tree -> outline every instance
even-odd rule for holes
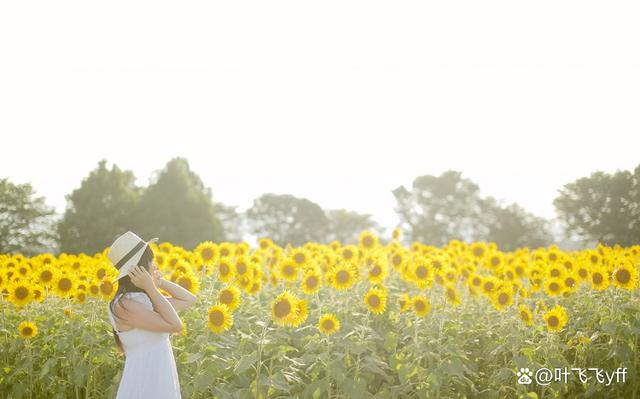
[[[329,242],[335,240],[337,240],[344,244],[353,244],[357,243],[360,233],[364,230],[373,230],[379,237],[382,233],[382,229],[376,222],[371,219],[371,215],[359,213],[342,209],[326,210],[328,221],[328,229],[325,241]]]
[[[134,229],[133,215],[141,193],[141,189],[135,185],[135,175],[130,171],[124,171],[113,165],[110,170],[106,166],[106,160],[100,160],[97,167],[82,181],[80,186],[67,196],[67,207],[62,219],[57,226],[60,242],[60,251],[70,253],[96,253],[101,251],[112,243],[115,238],[126,231]]]
[[[237,206],[231,206],[220,203],[215,203],[214,206],[216,210],[216,215],[222,224],[225,238],[225,240],[232,242],[239,242],[243,240],[244,232],[244,221],[242,215],[236,211]]]
[[[411,191],[401,186],[392,191],[397,203],[395,210],[399,217],[402,230],[407,231],[408,238],[413,241],[419,241],[427,244],[441,246],[446,244],[452,239],[458,239],[470,241],[479,239],[487,235],[488,228],[478,223],[482,208],[482,203],[479,193],[479,187],[470,180],[462,178],[460,172],[454,171],[446,171],[438,177],[429,175],[420,176],[414,179]]]
[[[251,232],[259,236],[267,236],[280,246],[284,246],[289,243],[294,246],[299,246],[309,241],[323,241],[326,236],[328,220],[324,212],[320,206],[304,198],[298,198],[290,195],[265,194],[255,200],[252,207],[248,209],[246,213]]]
[[[53,223],[54,210],[46,205],[43,197],[34,197],[35,193],[31,184],[14,184],[4,177],[0,182],[0,253],[20,253],[27,256],[32,256],[40,252],[53,249],[55,244],[55,237]]]
[[[565,222],[568,232],[576,234],[584,238],[599,241],[606,245],[618,244],[622,246],[628,246],[640,243],[640,164],[632,173],[628,171],[617,171],[613,174],[609,174],[599,171],[593,173],[588,177],[583,177],[565,185],[553,203],[561,219]]]
[[[178,157],[170,160],[162,170],[156,172],[152,182],[144,192],[138,206],[136,222],[141,235],[147,239],[159,237],[161,241],[166,241],[192,250],[200,243],[207,240],[220,241],[225,239],[222,225],[216,214],[210,188],[205,187],[199,176],[190,169],[186,159]]]
[[[482,215],[488,230],[486,240],[496,243],[501,250],[512,251],[518,248],[528,247],[532,248],[543,247],[548,245],[552,242],[552,238],[549,232],[548,222],[543,218],[538,217],[528,212],[519,205],[514,203],[506,207],[501,205],[493,197],[488,197],[483,202],[483,210]]]
[[[407,231],[410,240],[432,245],[443,246],[453,239],[468,241],[493,241],[502,249],[509,250],[524,246],[537,247],[548,243],[550,238],[545,220],[529,213],[515,203],[505,207],[492,197],[482,198],[479,193],[479,187],[471,181],[462,177],[459,171],[445,171],[439,177],[427,175],[416,178],[410,191],[404,187],[399,187],[392,191],[397,201],[396,209],[403,230]]]

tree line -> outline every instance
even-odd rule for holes
[[[253,206],[241,213],[236,207],[214,201],[211,190],[190,167],[186,159],[179,157],[169,161],[164,168],[155,172],[147,187],[136,186],[134,174],[115,165],[108,169],[106,160],[102,159],[77,188],[66,196],[67,206],[61,218],[37,195],[30,184],[14,184],[7,178],[0,179],[0,253],[18,253],[33,255],[42,252],[92,254],[101,251],[125,230],[134,230],[144,238],[156,237],[191,250],[202,241],[241,241],[246,234],[270,237],[276,244],[298,246],[308,241],[355,243],[361,230],[371,230],[382,236],[384,229],[370,215],[343,209],[324,209],[309,199],[283,194],[266,193],[253,200]],[[550,230],[550,221],[528,212],[516,203],[506,204],[490,196],[481,197],[479,186],[457,171],[449,170],[438,176],[427,175],[416,177],[410,187],[399,186],[392,191],[403,236],[407,243],[415,241],[442,247],[452,239],[495,242],[500,249],[508,251],[523,247],[534,248],[551,244],[554,238]],[[617,171],[611,174],[598,171],[564,185],[553,202],[559,219],[572,239],[628,246],[640,243],[640,165],[633,171]]]

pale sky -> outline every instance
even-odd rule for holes
[[[526,2],[508,1],[335,1],[309,2],[299,1],[163,2],[114,1],[108,2],[0,2],[0,175],[18,183],[28,182],[60,212],[64,212],[65,198],[103,158],[135,173],[141,185],[174,156],[185,156],[218,201],[245,209],[264,192],[288,193],[310,199],[327,209],[342,208],[372,214],[377,222],[389,227],[396,223],[392,188],[410,184],[415,177],[455,169],[478,184],[483,194],[519,204],[539,216],[554,218],[553,200],[563,185],[595,171],[632,170],[640,160],[640,2],[546,1]]]

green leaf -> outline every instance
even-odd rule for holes
[[[236,374],[240,374],[247,370],[252,364],[256,363],[257,359],[257,353],[254,352],[254,353],[247,355],[242,356],[237,365],[235,366],[234,371]]]

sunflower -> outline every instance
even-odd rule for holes
[[[336,267],[335,265],[331,273],[332,279],[332,284],[335,289],[340,290],[347,290],[351,287],[355,280],[354,273],[353,269],[350,263],[345,262],[340,262]]]
[[[19,324],[18,329],[21,338],[28,339],[33,337],[37,334],[38,330],[36,324],[32,322],[26,321],[24,321]]]
[[[236,310],[240,304],[241,295],[241,291],[237,287],[233,286],[227,286],[221,290],[218,294],[218,302],[222,304],[227,306],[228,310],[232,312]]]
[[[533,317],[532,313],[524,304],[520,304],[518,307],[519,313],[521,319],[527,326],[531,326],[533,323]]]
[[[482,283],[481,288],[483,293],[487,296],[491,296],[491,295],[494,291],[496,288],[497,283],[497,279],[495,277],[489,276],[487,277],[483,277],[482,279]]]
[[[197,255],[200,262],[205,265],[210,265],[214,264],[217,260],[218,254],[218,249],[215,243],[208,241],[204,241],[197,246],[194,251]]]
[[[344,261],[350,262],[355,261],[357,260],[359,255],[358,249],[355,245],[349,244],[351,245],[346,245],[342,247],[339,251],[339,255],[341,256]]]
[[[208,309],[208,326],[212,332],[218,334],[223,332],[229,329],[233,324],[233,314],[225,304],[218,303]]]
[[[601,291],[606,290],[610,284],[610,280],[607,271],[601,266],[596,266],[591,269],[590,275],[590,280],[592,288]]]
[[[235,270],[232,266],[231,262],[226,259],[221,259],[218,264],[217,269],[218,267],[218,273],[220,281],[226,283],[230,282],[233,278],[235,274]]]
[[[200,289],[200,283],[198,277],[192,272],[188,272],[184,273],[179,273],[175,278],[174,282],[184,288],[190,292],[194,294],[198,293]]]
[[[513,303],[513,291],[509,286],[504,286],[499,289],[495,291],[491,297],[491,301],[494,307],[498,310],[502,311]]]
[[[470,245],[471,256],[472,254],[473,259],[477,261],[481,260],[486,256],[487,252],[488,252],[487,247],[484,243],[480,242],[475,242]]]
[[[313,270],[306,273],[301,284],[301,287],[304,293],[308,295],[312,295],[320,289],[321,283],[321,278],[320,274],[316,271]]]
[[[412,305],[412,301],[408,293],[403,293],[399,298],[400,312],[402,313],[408,310],[411,305]]]
[[[638,270],[629,261],[621,259],[616,260],[616,267],[613,271],[612,276],[613,283],[616,287],[625,289],[630,291],[635,289],[638,285]]]
[[[411,266],[410,278],[420,289],[424,289],[431,286],[434,278],[434,272],[433,268],[429,265],[426,259],[421,259],[416,262],[413,262]],[[437,276],[441,278],[440,274]]]
[[[558,278],[548,278],[544,280],[544,289],[548,296],[555,296],[563,294],[565,289],[564,284],[562,280]]]
[[[428,313],[430,309],[430,305],[424,297],[420,295],[417,295],[412,298],[411,302],[412,304],[412,308],[415,314],[420,317],[424,316]]]
[[[252,266],[248,259],[244,256],[241,256],[236,259],[235,265],[235,273],[237,277],[250,276],[253,274]]]
[[[368,277],[369,281],[373,284],[381,284],[385,280],[388,275],[388,266],[384,263],[378,259],[374,259],[368,271]]]
[[[66,306],[63,310],[63,312],[64,316],[68,318],[71,317],[72,313],[71,309],[67,307]]]
[[[340,329],[340,322],[334,314],[330,313],[326,313],[319,319],[318,327],[322,333],[327,334],[325,335],[330,335],[336,332]]]
[[[458,294],[454,288],[454,287],[450,286],[446,286],[446,298],[453,306],[457,306],[461,304],[461,300]]]
[[[48,265],[42,267],[37,273],[37,281],[44,287],[51,287],[55,281],[56,271],[52,266]]]
[[[370,312],[377,314],[380,314],[384,312],[386,308],[386,303],[387,297],[386,290],[376,287],[371,287],[367,293],[364,298],[364,302]]]
[[[308,313],[308,303],[306,299],[295,300],[295,307],[290,325],[294,327],[297,327],[303,323],[307,319]]]
[[[579,279],[578,278],[575,274],[574,272],[567,272],[563,278],[564,290],[564,295],[566,296],[573,293],[577,290],[578,286]]]
[[[102,298],[106,300],[110,300],[116,291],[116,288],[114,284],[111,279],[109,279],[105,278],[104,280],[100,281],[99,286],[99,294]],[[75,294],[75,290],[68,296],[70,297]]]
[[[545,320],[547,327],[548,331],[561,331],[564,327],[568,319],[566,311],[563,307],[557,305],[543,315],[543,319]]]
[[[447,284],[454,284],[458,276],[457,270],[455,268],[451,267],[445,267],[443,270],[442,274]]]
[[[293,258],[288,258],[281,262],[279,268],[280,276],[284,279],[289,282],[294,282],[298,279],[299,265]]]
[[[303,248],[297,248],[290,252],[291,253],[289,257],[295,264],[295,266],[303,267],[308,261],[310,258],[310,256],[307,251]]]
[[[65,298],[70,297],[73,293],[75,287],[75,283],[73,278],[69,274],[58,273],[55,280],[52,288],[57,296],[61,298]]]
[[[297,302],[297,298],[287,290],[285,290],[274,299],[272,303],[272,318],[275,323],[281,326],[291,325],[292,321],[295,320],[296,314],[295,314]]]
[[[404,264],[406,260],[406,255],[402,249],[397,249],[392,251],[389,255],[389,259],[390,263],[394,269],[398,270],[402,270]]]
[[[358,243],[359,241],[359,246],[362,250],[367,251],[371,250],[377,247],[379,243],[378,237],[374,233],[370,231],[362,231],[359,236]]]
[[[546,274],[547,278],[563,278],[566,271],[560,264],[556,263],[552,264],[552,265],[548,266],[546,270]]]
[[[31,288],[31,284],[26,280],[17,280],[10,283],[8,288],[9,296],[8,300],[18,307],[24,306],[31,302],[34,298],[34,294]]]

